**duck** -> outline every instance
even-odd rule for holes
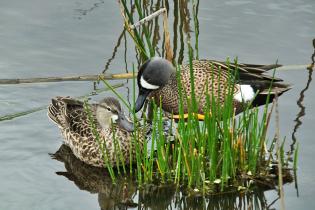
[[[131,160],[130,158],[131,146],[133,142],[133,138],[134,124],[128,120],[124,113],[118,100],[112,97],[106,97],[97,103],[88,104],[88,109],[86,108],[87,102],[86,104],[80,100],[69,97],[58,96],[52,99],[51,103],[48,107],[48,116],[59,128],[64,139],[64,143],[69,146],[76,157],[87,164],[97,167],[105,167],[107,163],[116,166],[116,164],[129,163],[132,161],[135,156],[135,149],[132,150]],[[139,138],[139,144],[141,147],[143,138]],[[120,160],[123,155],[124,161]],[[116,148],[120,148],[120,151]]]
[[[194,81],[194,94],[198,105],[198,109],[196,114],[200,120],[204,120],[207,102],[206,98],[208,93],[213,94],[210,98],[210,105],[213,97],[218,104],[224,104],[229,87],[232,85],[233,97],[232,101],[235,115],[245,110],[247,103],[256,106],[265,105],[270,92],[269,102],[272,102],[273,98],[282,94],[291,88],[289,84],[284,84],[282,79],[269,76],[265,74],[268,70],[274,69],[282,66],[278,64],[265,65],[251,64],[238,64],[228,63],[212,60],[202,59],[200,60],[192,60],[191,64],[192,66]],[[161,104],[161,108],[167,113],[175,119],[180,119],[179,113],[180,95],[178,91],[178,82],[176,74],[176,69],[170,61],[160,57],[153,57],[142,64],[139,69],[137,77],[138,93],[135,105],[135,111],[139,112],[143,106],[147,98],[152,98],[156,104]],[[180,80],[183,96],[187,99],[191,99],[191,83],[190,64],[186,63],[178,66],[180,73]],[[188,117],[188,109],[187,100],[183,100],[184,119]]]

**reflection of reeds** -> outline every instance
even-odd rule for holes
[[[313,70],[309,68],[308,73],[308,79],[305,88],[304,87],[300,93],[300,96],[297,102],[297,104],[300,109],[299,113],[297,115],[296,119],[294,120],[296,123],[294,127],[292,135],[292,139],[291,148],[289,152],[289,156],[293,154],[295,150],[295,146],[297,141],[296,134],[299,128],[302,124],[302,118],[305,114],[305,107],[303,104],[305,93],[308,89],[311,83],[312,79]]]
[[[292,137],[291,152],[290,150],[289,154],[292,155],[295,149],[295,145],[297,140],[295,135],[296,135],[297,130],[298,130],[302,123],[301,119],[305,114],[305,107],[303,104],[305,93],[308,90],[312,80],[313,68],[315,61],[314,62],[315,54],[315,38],[313,41],[314,48],[314,52],[311,57],[312,61],[312,63],[311,65],[307,67],[308,71],[308,79],[305,88],[302,89],[300,93],[300,96],[297,102],[297,104],[300,109],[299,113],[297,115],[296,119],[294,120],[296,123],[293,130]]]
[[[293,130],[292,135],[292,142],[290,146],[291,147],[289,153],[288,151],[288,155],[294,155],[293,160],[294,177],[295,181],[295,187],[297,192],[297,196],[299,196],[297,177],[296,170],[297,172],[297,163],[299,148],[299,144],[297,144],[297,141],[296,134],[298,130],[302,124],[302,118],[305,114],[305,107],[303,104],[305,93],[308,90],[312,80],[312,76],[314,68],[315,60],[315,39],[313,39],[312,43],[314,48],[314,52],[311,56],[312,63],[308,66],[307,65],[308,75],[308,79],[305,88],[304,87],[300,93],[300,96],[297,102],[297,104],[300,109],[299,113],[297,115],[296,119],[294,120],[296,123]]]
[[[291,155],[293,154],[295,147],[294,149],[297,140],[295,135],[296,135],[297,130],[298,130],[302,123],[301,119],[305,114],[305,107],[303,104],[305,93],[308,90],[312,80],[313,68],[315,63],[314,58],[315,60],[315,39],[313,39],[313,43],[314,51],[311,57],[312,63],[307,67],[308,71],[308,79],[305,88],[300,92],[300,96],[297,102],[297,104],[300,109],[300,110],[295,120],[296,123],[293,130],[292,137],[291,151],[288,153]]]
[[[118,49],[121,43],[122,38],[126,38],[125,35],[126,30],[125,27],[119,36],[116,44],[113,50],[112,56],[108,59],[106,63],[103,72],[102,70],[103,75],[108,69],[111,62],[115,57]],[[126,69],[126,73],[128,73],[127,71],[127,67]],[[125,46],[125,50],[127,49]],[[126,54],[125,57],[126,59]]]
[[[165,56],[170,62],[173,58],[173,52],[170,45],[170,37],[168,29],[168,19],[165,7],[147,17],[143,16],[148,12],[147,6],[141,5],[139,0],[136,0],[133,5],[132,2],[129,9],[126,0],[119,1],[121,9],[121,13],[124,19],[125,27],[133,39],[136,46],[137,51],[140,56],[140,60],[144,61],[151,57],[155,56],[155,54],[158,50],[157,43],[159,39],[159,28],[158,21],[155,17],[163,12],[163,29],[164,33],[163,35],[164,39],[163,43],[163,53],[165,51]],[[140,20],[137,22],[134,21],[133,10],[134,7]],[[152,23],[144,24],[153,18],[155,18],[154,28]],[[136,28],[141,25],[142,27],[139,29]]]

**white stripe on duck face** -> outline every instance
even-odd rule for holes
[[[240,102],[247,102],[253,99],[255,95],[253,88],[249,85],[238,85],[240,86],[240,90],[239,93],[237,93],[234,97],[234,99]]]
[[[112,115],[111,120],[112,118],[112,122],[116,123],[116,122],[118,119],[118,115]]]
[[[154,90],[159,88],[159,86],[150,84],[146,81],[144,80],[143,76],[141,76],[140,81],[141,86],[145,88],[150,90]]]

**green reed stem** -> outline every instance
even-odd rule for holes
[[[143,29],[147,45],[149,49],[150,57],[153,57],[155,54],[155,52],[152,46],[149,33],[148,30],[148,28],[144,23],[143,28]],[[135,0],[135,3],[138,14],[140,19],[143,19],[144,18],[141,7],[139,3],[139,0]]]
[[[114,88],[114,87],[105,80],[103,79],[100,80],[108,87],[106,88],[108,88],[121,100],[128,109],[130,113],[132,111],[131,108],[127,102]]]
[[[84,109],[86,110],[88,117],[88,121],[91,128],[93,134],[99,146],[102,153],[102,156],[106,166],[110,174],[110,176],[113,182],[115,183],[116,181],[115,173],[114,173],[112,164],[110,163],[108,155],[109,153],[106,147],[106,143],[104,139],[101,140],[99,133],[97,129],[93,115],[88,103],[87,104],[87,100],[85,100],[84,103]]]
[[[298,170],[297,169],[298,154],[299,152],[299,144],[297,144],[297,146],[294,152],[293,167],[294,171]]]
[[[148,59],[150,57],[146,51],[145,46],[145,45],[138,32],[136,28],[133,31],[133,33],[134,35],[131,34],[131,36],[135,42],[136,45],[144,60]],[[124,8],[124,11],[127,15],[128,19],[127,21],[131,24],[133,25],[134,23],[133,16],[127,6],[126,1],[127,0],[121,0],[121,2]],[[130,32],[128,29],[127,31],[130,33]],[[126,26],[124,27],[128,27],[130,26]]]

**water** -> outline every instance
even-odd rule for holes
[[[144,208],[154,209],[177,208],[199,209],[203,206],[209,209],[225,209],[240,198],[229,196],[223,196],[204,200],[200,198],[181,198],[180,194],[166,189],[148,189],[149,193],[139,194],[131,183],[127,189],[113,187],[104,179],[95,183],[87,180],[101,180],[94,177],[105,172],[84,170],[84,166],[75,167],[77,162],[69,157],[62,162],[52,159],[48,153],[55,153],[61,145],[62,139],[56,126],[47,119],[46,109],[11,120],[0,122],[0,209],[109,209],[113,207],[133,206],[129,198]],[[123,30],[119,8],[116,1],[79,0],[65,1],[29,0],[31,1],[1,0],[0,5],[0,78],[17,78],[58,76],[100,73],[105,67],[106,61],[113,56],[113,49]],[[309,64],[313,52],[312,41],[315,36],[315,2],[311,0],[298,1],[292,0],[279,2],[271,1],[224,1],[201,2],[199,8],[200,35],[199,40],[199,57],[225,60],[227,56],[233,57],[238,56],[239,62],[260,63],[271,63],[277,60],[284,65]],[[298,176],[299,198],[293,183],[285,186],[285,204],[287,209],[311,209],[315,203],[313,196],[315,192],[313,177],[315,170],[312,166],[314,146],[312,133],[315,122],[314,82],[305,90],[311,73],[304,68],[296,68],[292,70],[278,72],[277,75],[293,85],[293,89],[280,98],[280,131],[282,136],[286,136],[289,145],[295,137],[300,146]],[[93,84],[89,82],[65,82],[36,84],[0,85],[0,116],[48,105],[51,97],[59,95],[81,96],[93,91]],[[136,60],[131,40],[127,38],[127,49],[125,53],[125,39],[122,37],[121,44],[107,71],[111,73],[125,73],[125,58],[128,70]],[[268,205],[278,197],[276,191],[259,192],[250,199],[265,199]],[[177,31],[177,54],[181,53],[180,34]],[[125,95],[128,84],[117,90]],[[275,202],[270,208],[279,208],[279,202]],[[86,186],[80,181],[82,176],[86,177]],[[171,28],[174,20],[172,11],[170,20]],[[104,93],[95,98],[104,97]],[[270,129],[271,137],[274,130]]]

